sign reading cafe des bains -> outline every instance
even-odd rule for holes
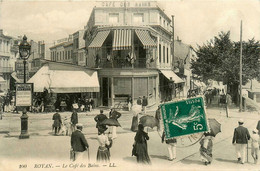
[[[31,106],[32,104],[33,85],[32,83],[17,83],[16,86],[16,106]]]
[[[162,119],[163,117],[164,126],[166,137],[167,139],[186,135],[194,134],[202,132],[208,131],[208,127],[206,114],[205,112],[203,98],[201,97],[195,97],[197,98],[192,98],[180,101],[167,103],[161,105]]]

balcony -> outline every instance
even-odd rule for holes
[[[131,62],[130,62],[125,59],[116,59],[109,61],[106,59],[102,58],[99,64],[100,65],[96,64],[96,67],[103,68],[132,68],[132,66]],[[134,62],[133,67],[136,68],[150,68],[154,67],[154,63],[146,63],[146,59],[136,59]]]
[[[0,67],[0,73],[12,73],[13,71],[13,67]]]

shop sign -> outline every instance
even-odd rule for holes
[[[154,2],[144,1],[100,1],[100,6],[103,7],[152,7],[152,6],[154,7],[155,6]]]
[[[192,98],[180,101],[161,104],[161,110],[164,126],[166,137],[166,139],[193,134],[204,132],[208,131],[208,125],[206,113],[204,107],[204,102],[202,97],[195,97],[197,98]]]
[[[32,106],[32,101],[33,87],[33,83],[16,83],[16,96],[15,96],[16,98],[15,103],[16,101],[16,106]]]

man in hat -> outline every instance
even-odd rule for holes
[[[244,122],[243,119],[240,119],[238,122],[239,126],[238,127],[234,129],[234,132],[232,144],[235,145],[237,154],[238,160],[239,163],[244,164],[245,160],[245,156],[246,146],[248,143],[249,138],[250,140],[250,135],[248,129],[243,126]]]
[[[71,117],[71,122],[72,126],[71,124],[72,130],[72,132],[75,131],[76,127],[76,125],[78,122],[78,115],[75,108],[74,110],[73,108],[73,111]]]
[[[148,100],[146,96],[143,96],[142,102],[142,106],[144,113],[145,115],[146,113],[146,107],[148,104]]]
[[[115,119],[116,120],[121,117],[121,113],[117,112],[113,106],[112,106],[110,111],[109,114],[109,118],[111,119]],[[112,132],[112,139],[118,138],[117,137],[116,130],[116,126],[110,126],[109,131],[110,132]]]
[[[77,124],[76,125],[76,130],[72,133],[71,138],[71,147],[75,154],[75,157],[74,161],[77,160],[82,160],[84,153],[89,147],[88,143],[83,133],[82,134],[83,124],[79,123]]]
[[[61,123],[62,123],[60,114],[58,113],[59,111],[59,109],[56,109],[56,112],[53,116],[52,120],[54,120],[53,127],[55,131],[55,135],[58,135],[59,132],[61,127]]]
[[[100,114],[99,114],[93,119],[97,122],[96,125],[97,130],[98,128],[98,133],[103,132],[107,129],[105,125],[101,125],[102,122],[106,119],[107,119],[107,116],[103,114],[103,110],[100,110]]]

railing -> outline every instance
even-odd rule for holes
[[[132,68],[132,66],[131,62],[126,60],[127,59],[116,59],[108,61],[109,60],[105,59],[102,58],[99,64],[97,63],[96,62],[96,67],[103,68]],[[148,63],[147,63],[146,59],[136,59],[133,64],[133,67],[136,68],[150,68],[152,64]]]
[[[0,72],[2,73],[6,73],[13,72],[13,67],[0,67]]]

